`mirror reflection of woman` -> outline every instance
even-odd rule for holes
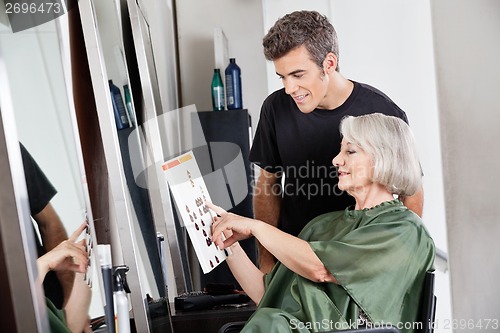
[[[51,333],[71,333],[91,332],[88,315],[91,298],[91,291],[84,278],[84,274],[87,272],[88,264],[88,256],[85,241],[85,239],[78,241],[78,239],[87,226],[87,222],[84,222],[69,238],[42,256],[37,259],[37,264],[38,272],[37,283],[41,286],[46,275],[50,271],[57,271],[55,272],[68,271],[75,272],[71,293],[62,310],[58,309],[47,297],[46,300],[49,323],[51,329]]]
[[[408,125],[398,118],[377,114],[344,118],[341,124],[342,142],[340,152],[332,161],[338,170],[339,181],[338,186],[356,199],[356,205],[343,211],[327,213],[312,220],[296,238],[264,222],[231,214],[214,205],[209,205],[219,216],[214,223],[212,238],[220,248],[231,248],[232,254],[226,259],[230,269],[244,290],[260,306],[241,332],[284,332],[290,330],[301,332],[352,328],[358,324],[415,322],[425,272],[432,268],[434,257],[434,244],[420,218],[404,206],[395,196],[411,195],[421,187],[421,170],[412,133]],[[251,262],[237,241],[253,236],[277,258],[278,262],[270,273],[265,275]]]

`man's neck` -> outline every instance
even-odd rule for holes
[[[353,82],[345,78],[338,72],[335,72],[330,75],[330,81],[328,87],[328,91],[325,100],[326,102],[324,106],[325,109],[335,109],[342,105],[348,98],[351,94],[354,88]]]

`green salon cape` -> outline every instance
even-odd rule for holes
[[[300,276],[278,262],[273,269],[265,278],[265,293],[256,312],[251,317],[242,331],[247,333],[308,332],[334,331],[357,327],[360,308],[374,326],[391,324],[399,328],[401,332],[414,332],[411,326],[416,319],[425,272],[432,268],[434,257],[434,243],[418,216],[411,212],[398,200],[383,203],[370,209],[356,210],[349,208],[344,211],[328,213],[313,219],[302,231],[298,237],[307,241],[328,270],[333,274],[339,283],[316,283]]]
[[[51,333],[71,333],[69,329],[66,324],[65,320],[64,311],[59,309],[47,298],[46,299],[47,310],[49,323]]]

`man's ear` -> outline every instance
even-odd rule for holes
[[[326,56],[323,62],[323,68],[325,72],[325,73],[329,74],[335,71],[337,67],[337,63],[338,61],[337,57],[333,52],[329,52]]]

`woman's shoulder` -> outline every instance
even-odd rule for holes
[[[345,214],[345,213],[344,209],[339,211],[334,211],[322,214],[312,219],[308,224],[313,224],[319,222],[317,221],[334,220],[341,217]]]
[[[331,225],[331,222],[337,221],[341,219],[345,215],[345,211],[341,210],[343,211],[334,211],[322,214],[314,218],[306,224],[306,225],[302,230],[299,235],[299,237],[309,233],[315,226],[324,225]]]
[[[384,225],[384,228],[392,229],[393,228],[400,233],[404,230],[408,232],[415,232],[424,234],[430,238],[431,238],[430,234],[426,228],[424,223],[420,217],[401,203],[391,207],[387,206],[380,210],[377,215],[371,218],[369,224],[374,225]]]
[[[397,199],[385,202],[370,209],[366,210],[366,218],[373,220],[373,223],[397,223],[405,221],[418,225],[422,224],[422,221],[420,217],[412,211],[407,208],[402,202]]]

